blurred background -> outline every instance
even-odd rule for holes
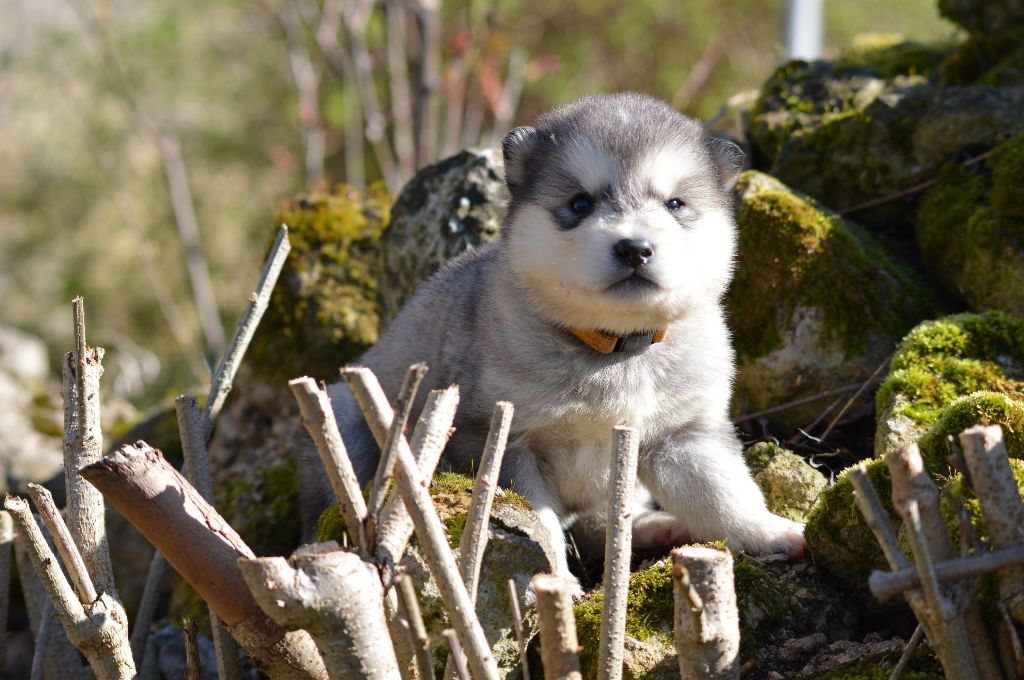
[[[469,145],[494,145],[508,128],[582,94],[627,89],[649,92],[702,119],[711,118],[733,96],[759,86],[784,58],[786,3],[781,0],[648,0],[643,2],[519,0],[342,0],[199,1],[5,0],[0,40],[0,321],[43,338],[52,369],[71,342],[69,299],[80,293],[88,300],[90,343],[108,348],[106,387],[132,408],[143,409],[208,378],[208,371],[245,304],[273,230],[273,213],[283,199],[310,188],[344,182],[362,188],[379,181],[394,195],[415,169]],[[885,31],[928,42],[951,38],[956,28],[938,15],[935,0],[825,0],[823,56],[833,56],[859,33]]]

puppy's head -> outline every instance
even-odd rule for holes
[[[741,168],[743,154],[735,145],[708,137],[700,123],[686,117],[664,103],[644,95],[627,93],[587,97],[540,117],[536,126],[512,129],[503,143],[506,178],[512,197],[503,232],[503,246],[514,273],[542,314],[556,323],[622,334],[665,327],[694,307],[719,300],[730,279],[735,246],[735,230],[729,193]]]

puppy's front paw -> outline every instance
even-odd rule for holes
[[[686,544],[692,541],[691,533],[682,523],[669,513],[661,511],[650,511],[639,515],[633,520],[632,535],[632,547],[640,549],[674,547]]]
[[[773,514],[766,514],[755,520],[746,535],[739,538],[740,548],[756,553],[785,553],[791,561],[801,560],[804,556],[805,548],[803,533],[804,525]],[[731,541],[729,547],[734,547]]]

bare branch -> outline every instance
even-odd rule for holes
[[[672,551],[675,607],[675,636],[680,675],[683,680],[720,679],[738,679],[740,675],[739,658],[739,619],[733,580],[733,562],[731,554],[726,550],[691,546],[678,548]]]
[[[7,511],[0,511],[0,625],[0,648],[0,671],[5,668],[6,654],[7,627],[5,622],[7,622],[10,600],[12,552],[13,548],[14,531],[12,519]]]
[[[523,620],[515,580],[510,578],[507,583],[508,593],[513,615],[513,628],[517,641],[521,667],[521,673],[523,680],[530,680],[530,675],[526,649],[527,642],[524,631]]]
[[[947,560],[934,565],[935,574],[940,581],[955,581],[995,572],[1012,567],[1024,567],[1024,546],[1016,546],[1005,550],[983,553],[978,555]],[[893,572],[875,571],[870,575],[868,583],[872,593],[877,599],[884,601],[891,597],[904,591],[921,587],[921,582],[916,569],[909,566]]]
[[[420,476],[411,452],[403,437],[399,441],[396,481],[399,492],[413,521],[416,534],[422,551],[441,594],[441,598],[467,655],[474,678],[494,680],[498,677],[498,669],[464,583],[459,575],[458,566],[448,544],[444,529],[433,505],[424,479]],[[342,372],[347,379],[375,437],[384,437],[394,415],[375,376],[367,368],[345,368]]]
[[[159,552],[155,552],[148,569],[147,578],[131,632],[130,641],[133,655],[137,663],[141,666],[147,638],[155,615],[161,592],[167,573],[167,562]]]
[[[198,638],[198,627],[193,619],[188,618],[183,621],[183,636],[184,640],[186,668],[185,673],[185,680],[200,680],[202,671],[201,661],[199,657]]]
[[[322,184],[324,177],[324,165],[326,149],[326,132],[320,115],[319,92],[320,79],[307,48],[298,14],[292,3],[286,0],[277,5],[277,15],[284,34],[292,74],[298,96],[299,118],[303,139],[305,162],[305,186],[309,189]]]
[[[65,356],[64,375],[65,415],[64,459],[67,506],[67,521],[71,534],[82,556],[97,591],[108,594],[119,602],[108,551],[103,498],[95,489],[83,482],[79,472],[81,468],[100,459],[102,455],[103,441],[100,417],[99,380],[103,373],[102,360],[105,351],[101,348],[90,348],[86,342],[84,300],[77,296],[72,302],[75,344],[75,351]]]
[[[868,378],[849,399],[832,419],[818,438],[824,439],[833,429],[852,406],[857,401],[867,388],[876,382],[884,370],[889,364],[892,358],[893,354],[891,353],[872,373]]]
[[[739,416],[733,421],[736,425],[746,422],[801,406],[833,396],[844,394],[855,391],[859,388],[859,385],[851,384],[825,391],[789,402],[781,404],[755,412]]]
[[[904,570],[910,568],[910,563],[900,547],[894,530],[889,520],[888,514],[881,502],[868,476],[866,465],[862,462],[854,469],[849,472],[848,476],[855,491],[854,499],[881,548],[892,570]]]
[[[913,655],[924,636],[924,629],[922,625],[918,624],[913,633],[910,639],[905,646],[900,658],[889,677],[889,680],[898,680],[909,666],[912,659]]]
[[[604,592],[598,668],[598,680],[619,680],[622,676],[632,534],[632,509],[638,457],[639,437],[635,428],[616,426],[614,430],[614,454],[612,468],[612,495],[607,521],[605,551]]]
[[[342,551],[335,542],[300,547],[289,560],[279,557],[238,559],[241,572],[261,608],[277,625],[294,630],[305,629],[314,637],[331,678],[400,679],[398,664],[389,634],[382,604],[383,593],[378,575],[374,567],[353,553]]]
[[[387,18],[387,60],[391,107],[391,121],[394,131],[395,149],[400,173],[405,182],[412,177],[415,170],[415,151],[412,126],[413,118],[406,54],[406,2],[402,0],[384,0]]]
[[[237,326],[228,351],[224,354],[212,381],[204,412],[207,428],[207,441],[212,434],[212,426],[223,407],[232,386],[234,378],[261,319],[267,308],[273,290],[291,248],[286,225],[282,225],[265,263],[255,290],[249,297],[249,303]]]
[[[437,126],[439,118],[439,99],[437,94],[440,80],[440,45],[439,0],[419,0],[416,4],[419,54],[417,60],[419,66],[414,111],[414,132],[416,152],[415,168],[419,169],[436,158],[437,150]]]
[[[83,559],[74,543],[68,528],[55,505],[51,494],[46,488],[36,484],[28,484],[29,493],[43,522],[47,529],[63,561],[76,593],[82,603],[90,603],[96,600],[97,592],[88,573]]]
[[[532,582],[537,600],[537,609],[540,632],[542,661],[546,680],[582,680],[578,656],[580,649],[577,638],[575,618],[571,594],[571,583],[565,578],[548,574],[538,574],[533,577]]]
[[[442,635],[449,648],[450,653],[449,658],[454,669],[455,676],[460,680],[472,680],[467,665],[466,657],[459,642],[458,637],[453,629],[450,628],[443,630]]]
[[[409,624],[410,630],[413,636],[417,667],[420,679],[425,680],[434,678],[433,661],[429,638],[424,623],[414,589],[414,585],[410,576],[404,573],[397,576],[397,589],[403,613]]]
[[[336,496],[348,531],[357,545],[363,550],[369,550],[364,524],[367,510],[358,481],[337,426],[333,410],[326,391],[320,389],[312,378],[302,377],[288,382],[299,404],[302,421],[314,442]]]

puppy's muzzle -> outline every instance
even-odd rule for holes
[[[648,240],[624,239],[617,242],[612,249],[614,255],[619,262],[635,269],[649,263],[655,253],[652,245]]]

